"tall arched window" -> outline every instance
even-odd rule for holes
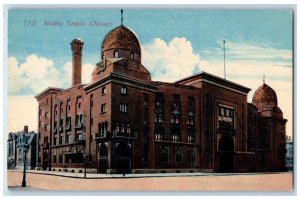
[[[196,160],[195,159],[195,151],[194,150],[190,150],[188,154],[188,158],[190,166],[195,166],[196,161],[195,163]]]
[[[134,53],[132,51],[130,54],[130,58],[133,59],[134,59]]]
[[[168,151],[167,147],[162,147],[160,151],[160,157],[161,163],[168,163]]]
[[[117,58],[119,57],[119,53],[116,49],[114,52],[114,57]]]
[[[127,134],[131,134],[131,129],[130,124],[127,124],[127,131],[126,129]]]
[[[180,164],[182,161],[182,149],[176,149],[175,154],[175,162],[176,164]]]

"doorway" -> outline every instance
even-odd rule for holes
[[[233,172],[234,170],[234,142],[231,136],[225,135],[221,137],[219,141],[219,160],[220,172]]]
[[[100,156],[98,168],[98,173],[107,173],[108,165],[108,149],[106,145],[104,143],[102,146],[101,144],[100,151]]]
[[[120,143],[116,148],[116,167],[117,173],[131,173],[131,147],[126,143]]]

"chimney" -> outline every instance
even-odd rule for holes
[[[71,45],[72,55],[72,86],[74,86],[80,84],[81,84],[81,74],[82,56],[82,51],[84,43],[79,39],[73,39],[70,44]]]
[[[28,126],[24,126],[24,133],[28,133]]]

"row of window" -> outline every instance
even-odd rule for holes
[[[53,155],[52,163],[55,164],[63,164],[63,159],[64,156],[65,158],[65,162],[64,164],[68,164],[69,163],[73,164],[78,163],[84,163],[84,159],[83,154],[79,154],[75,156],[71,155],[64,155],[60,154],[57,156],[58,155]],[[91,154],[89,157],[90,161],[91,159]]]
[[[179,125],[180,123],[180,117],[182,116],[178,115],[172,114],[170,120],[171,124]],[[154,121],[156,123],[162,123],[164,122],[163,118],[163,114],[161,113],[155,113],[154,118],[155,116]],[[195,119],[194,116],[187,116],[187,119],[186,124],[190,126],[194,126]]]
[[[119,58],[120,55],[118,50],[115,50],[113,54],[115,58]],[[130,52],[130,59],[133,59],[134,61],[134,53],[132,52]],[[102,54],[102,61],[104,57],[104,54]]]
[[[160,150],[160,160],[161,164],[166,164],[170,162],[169,155],[169,151],[168,147],[162,147]],[[183,162],[183,150],[180,148],[179,148],[175,150],[174,155],[174,161],[176,165],[182,164]],[[196,165],[196,154],[194,150],[190,150],[187,152],[188,162],[191,167],[192,167]]]
[[[176,142],[180,142],[181,140],[181,138],[179,134],[172,134],[171,137],[171,141]],[[187,142],[190,143],[195,143],[195,135],[191,134],[192,135],[188,135],[187,138]],[[164,140],[164,134],[160,133],[156,133],[155,136],[155,140]]]
[[[118,133],[123,134],[127,133],[125,134],[131,134],[131,127],[129,123],[119,123],[117,122],[115,126],[115,131]]]
[[[63,138],[64,140],[64,135],[61,134],[61,135],[58,136],[60,137],[56,136],[54,138],[53,145],[56,145],[69,144],[74,142],[71,134],[66,135],[65,140],[64,142]],[[82,133],[77,133],[79,134],[76,134],[75,142],[80,142],[84,140],[83,135]]]
[[[218,130],[221,132],[234,132],[235,128],[235,120],[234,112],[235,112],[233,108],[223,107],[225,106],[219,106],[218,109]]]

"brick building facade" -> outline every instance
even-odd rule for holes
[[[285,141],[285,124],[286,120],[280,115],[268,115],[260,109],[262,98],[250,104],[247,103],[248,88],[204,72],[172,83],[158,82],[151,81],[151,76],[148,70],[141,63],[142,54],[139,42],[135,34],[128,28],[122,25],[107,33],[102,43],[100,56],[102,60],[96,65],[92,75],[92,81],[88,84],[81,84],[81,67],[82,51],[84,43],[79,39],[75,39],[70,43],[73,55],[72,78],[72,87],[67,89],[49,87],[36,96],[39,106],[38,126],[39,138],[38,169],[62,171],[82,171],[86,167],[88,172],[101,173],[182,172],[208,171],[223,172],[233,171],[238,172],[264,170],[274,171],[281,170],[281,143]],[[257,147],[255,142],[250,142],[249,137],[260,138],[267,134],[270,138],[271,146],[263,150]],[[273,106],[271,113],[278,113],[277,100]],[[256,118],[255,126],[249,125],[254,123],[252,117],[248,118],[250,112]],[[260,93],[268,97],[269,89]],[[280,130],[272,126],[281,126]],[[260,164],[255,160],[262,160]],[[268,124],[271,128],[265,129]]]

